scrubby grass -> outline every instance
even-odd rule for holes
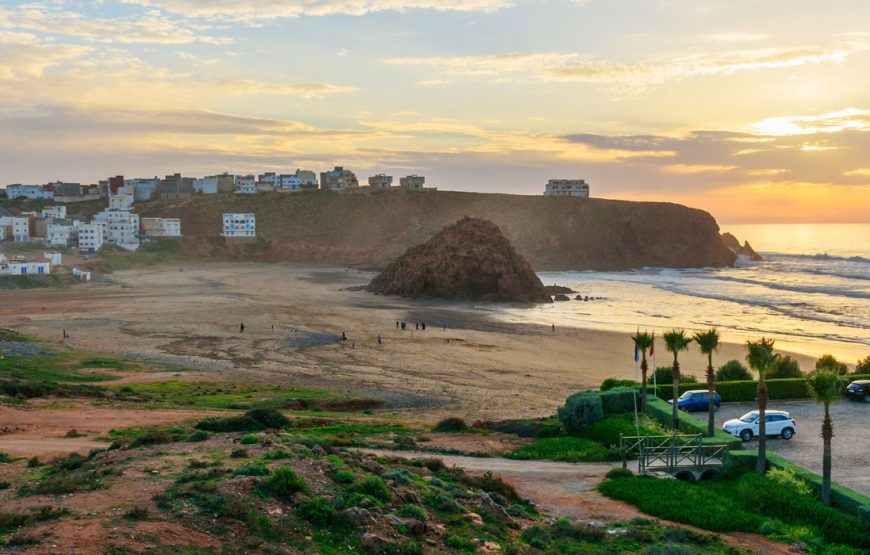
[[[115,379],[115,377],[107,374],[81,374],[78,370],[81,366],[73,355],[53,353],[47,351],[35,356],[26,356],[8,355],[0,359],[0,378],[4,378],[34,382],[65,382],[80,383],[105,381]]]
[[[309,493],[309,488],[305,480],[292,469],[288,467],[280,467],[270,477],[261,482],[260,487],[260,491],[267,495],[269,495],[283,501],[292,501],[293,497],[296,493]]]
[[[0,511],[0,535],[14,531],[19,528],[29,526],[37,523],[57,519],[69,513],[64,509],[58,509],[48,506],[44,506],[35,508],[28,512],[10,512]]]
[[[627,477],[603,482],[598,489],[606,496],[633,504],[645,513],[717,532],[759,532],[761,524],[774,516],[788,526],[806,527],[817,538],[831,544],[844,544],[857,548],[870,546],[870,538],[858,528],[857,518],[824,505],[814,496],[804,494],[761,474],[746,473],[739,477],[695,484],[649,477]]]

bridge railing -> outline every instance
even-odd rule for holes
[[[726,449],[726,445],[703,445],[701,434],[674,434],[665,436],[620,436],[619,450],[623,458],[623,467],[626,467],[629,455],[637,455],[639,472],[643,473],[651,469],[667,469],[691,467],[701,467],[720,464]]]

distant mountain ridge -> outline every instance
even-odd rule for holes
[[[732,265],[737,257],[723,242],[715,219],[705,211],[669,203],[436,191],[409,191],[397,190],[348,193],[317,191],[290,193],[199,195],[189,200],[166,200],[135,204],[135,210],[143,216],[176,217],[182,220],[181,248],[184,253],[266,261],[285,261],[383,268],[411,247],[427,241],[442,228],[466,216],[489,220],[498,226],[520,255],[527,259],[536,271],[575,270],[620,270],[650,266],[678,268]],[[223,212],[250,212],[256,215],[257,240],[225,240],[219,237]]]

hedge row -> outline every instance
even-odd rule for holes
[[[771,379],[766,381],[768,388],[768,392],[770,400],[788,400],[809,398],[806,382],[804,378],[789,378],[785,379]],[[756,397],[757,381],[752,381],[729,381],[717,382],[716,389],[723,402],[754,402]],[[681,383],[678,388],[679,394],[692,390],[706,390],[706,384],[688,383]],[[661,399],[667,400],[672,398],[672,385],[659,386],[657,393]],[[844,376],[848,382],[860,379],[870,379],[870,375],[852,375]]]
[[[834,506],[859,517],[862,523],[870,529],[870,523],[868,516],[870,512],[870,497],[835,483],[832,486],[832,502]],[[793,463],[778,455],[771,453],[767,453],[767,460],[770,467],[790,470],[799,478],[808,483],[818,494],[821,490],[822,480],[821,476]],[[757,450],[736,450],[728,452],[726,466],[743,466],[750,469],[754,469],[758,455]]]
[[[654,419],[666,427],[670,427],[672,423],[672,405],[664,402],[659,399],[650,398],[647,403],[645,412]],[[682,411],[678,411],[678,423],[679,431],[689,434],[701,434],[706,437],[707,427],[707,422]],[[702,441],[705,443],[716,444],[724,444],[730,449],[740,449],[742,443],[738,438],[714,428],[714,433],[713,438],[703,437]]]

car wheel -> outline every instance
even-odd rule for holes
[[[781,433],[781,437],[786,440],[790,440],[794,434],[794,430],[791,428],[784,428]]]
[[[713,408],[714,413],[719,411],[718,410],[720,409],[720,406],[717,404],[715,404]]]
[[[739,435],[740,439],[744,442],[747,442],[751,440],[753,435],[751,431],[749,430],[743,430]]]

